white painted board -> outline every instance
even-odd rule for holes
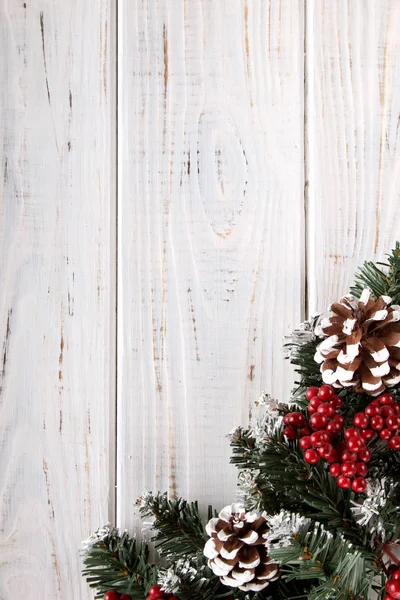
[[[210,502],[217,508],[234,500],[236,472],[229,464],[230,448],[225,436],[236,424],[245,424],[262,388],[283,399],[293,385],[290,367],[282,360],[282,336],[302,319],[304,294],[303,117],[303,3],[292,0],[223,2],[171,0],[132,2],[122,0],[119,4],[118,209],[119,218],[118,303],[118,482],[117,505],[118,523],[124,527],[137,527],[132,504],[145,489],[160,490],[198,501],[204,513]]]
[[[0,6],[0,162],[1,166],[0,193],[0,390],[1,425],[0,430],[0,599],[23,597],[31,600],[93,597],[81,577],[80,540],[113,515],[114,483],[114,371],[115,256],[113,259],[114,235],[115,178],[113,141],[115,129],[114,77],[111,70],[115,58],[112,51],[113,3],[108,0],[28,1],[1,1]]]
[[[400,237],[400,41],[398,33],[400,26],[400,3],[396,1],[353,0],[349,2],[307,0],[306,48],[307,52],[306,86],[307,142],[306,158],[308,191],[307,214],[307,237],[309,313],[325,310],[330,303],[347,293],[357,267],[365,260],[382,260]]]

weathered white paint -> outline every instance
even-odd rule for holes
[[[384,259],[384,255],[400,237],[400,140],[399,136],[400,110],[400,2],[392,0],[353,0],[348,2],[307,0],[306,48],[307,52],[307,115],[308,242],[307,246],[309,303],[310,312],[323,310],[332,301],[347,292],[355,270],[363,260]]]
[[[289,366],[283,362],[281,347],[283,335],[302,318],[304,292],[303,155],[303,3],[293,0],[216,2],[196,0],[149,0],[141,2],[119,2],[119,189],[118,364],[118,522],[125,527],[135,523],[133,501],[145,489],[164,490],[198,500],[204,511],[211,501],[217,508],[234,499],[235,469],[228,464],[230,451],[225,435],[235,424],[245,424],[262,387],[281,397],[288,392],[292,384]]]
[[[291,373],[280,352],[282,336],[303,317],[306,281],[309,312],[320,310],[346,290],[360,258],[382,257],[399,235],[399,160],[397,142],[400,107],[400,3],[394,0],[354,0],[350,2],[277,0],[167,0],[119,1],[118,346],[118,408],[114,394],[116,326],[115,311],[116,156],[115,151],[116,35],[113,0],[4,1],[0,4],[1,98],[0,318],[1,460],[0,598],[43,598],[91,597],[80,577],[79,540],[108,518],[113,519],[115,410],[118,414],[118,521],[123,527],[137,525],[132,503],[143,489],[166,489],[217,507],[233,499],[235,472],[228,464],[229,448],[224,435],[237,423],[246,423],[255,398],[263,387],[284,399],[292,384]],[[307,245],[303,218],[307,214]],[[307,178],[305,205],[303,171]],[[304,131],[304,91],[307,123]],[[306,73],[302,70],[306,44]]]
[[[2,1],[0,7],[0,52],[1,56],[0,119],[1,206],[0,211],[0,342],[1,416],[0,439],[1,472],[0,479],[0,599],[23,597],[30,600],[92,597],[80,575],[81,562],[77,552],[82,538],[113,514],[114,430],[114,286],[115,260],[112,255],[115,216],[113,143],[115,126],[114,77],[110,69],[116,57],[110,57],[113,16],[111,0]]]

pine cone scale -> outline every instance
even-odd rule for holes
[[[224,545],[221,541],[221,546],[218,550],[220,554],[223,558],[228,560],[236,558],[238,553],[243,546],[243,542],[239,541],[236,537],[232,539],[229,539]]]
[[[330,309],[333,312],[337,315],[346,319],[350,317],[352,313],[350,309],[345,305],[344,304],[335,302],[331,304]]]
[[[239,551],[238,557],[239,559],[239,567],[250,569],[254,568],[260,564],[260,556],[256,546],[251,546],[253,547],[245,546]]]

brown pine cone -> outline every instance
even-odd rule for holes
[[[316,336],[326,338],[319,344],[314,359],[321,364],[322,381],[335,387],[352,387],[359,393],[377,395],[387,388],[400,382],[400,307],[396,305],[390,306],[391,298],[383,295],[376,300],[370,298],[370,290],[364,290],[360,299],[349,295],[341,299],[339,303],[333,303],[330,308],[332,315],[319,323],[315,330]]]
[[[208,564],[215,574],[219,576],[225,585],[238,588],[245,591],[259,591],[267,587],[270,582],[276,580],[279,576],[279,569],[277,564],[273,562],[267,554],[263,535],[269,531],[266,521],[258,512],[246,512],[242,505],[233,504],[224,508],[219,514],[219,518],[212,518],[206,526],[206,531],[212,538],[205,543],[204,554],[209,559]]]

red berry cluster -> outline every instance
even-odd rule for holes
[[[352,488],[354,492],[361,493],[366,489],[365,477],[368,471],[366,463],[370,460],[371,456],[370,452],[366,446],[367,442],[373,438],[378,433],[383,440],[388,440],[388,446],[394,450],[400,449],[400,436],[395,434],[400,430],[400,406],[395,401],[393,395],[386,393],[369,403],[363,412],[356,413],[353,420],[354,427],[346,429],[344,433],[345,441],[345,447],[341,450],[340,462],[331,465],[329,473],[338,478],[338,486],[344,488]]]
[[[360,430],[360,434],[367,440],[371,439],[378,433],[380,438],[386,441],[389,448],[393,450],[400,450],[400,404],[395,402],[394,396],[388,393],[386,393],[371,401],[363,412],[355,413],[353,424]]]
[[[400,599],[400,568],[396,565],[392,565],[389,569],[390,576],[386,584],[385,588],[387,593],[384,598],[384,600],[395,600]]]
[[[299,444],[304,451],[304,460],[311,465],[316,464],[322,458],[330,464],[338,460],[338,452],[331,442],[340,432],[344,424],[344,418],[337,412],[342,406],[342,401],[340,397],[335,395],[332,387],[324,384],[320,388],[312,387],[307,389],[306,396],[309,401],[308,411],[310,416],[308,425],[301,412],[289,413],[282,419],[287,426],[282,433],[290,440],[295,440],[298,436],[296,429],[299,430],[300,440]]]
[[[167,593],[163,591],[159,585],[154,585],[149,588],[148,593],[146,600],[180,600],[179,597],[178,597],[171,593]]]
[[[104,600],[132,600],[131,596],[127,594],[120,594],[119,592],[112,590],[110,590],[106,592],[104,596]]]
[[[338,486],[344,489],[351,488],[354,492],[359,493],[364,492],[367,486],[365,478],[368,471],[366,463],[370,460],[371,456],[370,452],[366,446],[366,439],[362,437],[359,431],[354,428],[349,428],[344,431],[345,441],[339,445],[340,453],[340,460],[331,465],[329,471],[337,480]]]
[[[284,424],[283,435],[289,440],[294,441],[300,437],[299,444],[304,452],[304,460],[309,464],[314,465],[322,459],[330,464],[329,472],[337,479],[338,486],[344,489],[351,489],[358,494],[364,492],[367,486],[365,478],[368,471],[367,464],[372,457],[366,443],[377,434],[388,443],[389,448],[400,451],[400,406],[391,394],[386,393],[369,403],[363,412],[356,413],[353,422],[354,426],[344,430],[344,442],[333,443],[344,427],[345,419],[338,411],[343,407],[343,400],[335,394],[334,389],[329,385],[324,384],[320,387],[309,387],[305,393],[309,403],[307,410],[310,415],[308,424],[302,412],[295,412],[286,414],[283,420]]]

